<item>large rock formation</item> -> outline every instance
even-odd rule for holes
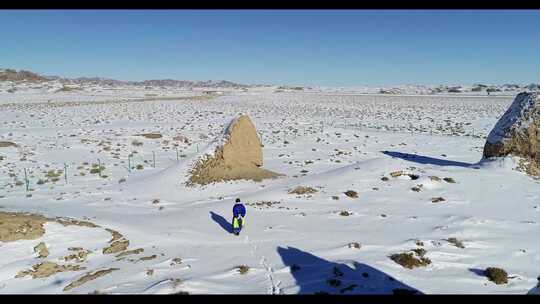
[[[216,147],[213,155],[207,155],[196,163],[190,174],[191,174],[187,184],[199,184],[203,185],[218,182],[233,180],[245,179],[257,181],[267,178],[275,177],[280,175],[271,171],[260,168],[263,164],[263,158],[260,140],[255,127],[247,115],[242,115],[231,121],[231,122],[225,130],[222,144]]]
[[[540,175],[540,99],[537,93],[525,92],[517,95],[515,99],[509,108],[499,120],[488,136],[484,149],[483,155],[485,158],[498,157],[503,157],[509,155],[519,156],[523,159],[522,168],[526,170],[529,174]]]

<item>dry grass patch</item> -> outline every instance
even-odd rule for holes
[[[288,192],[290,194],[299,194],[297,195],[312,194],[318,192],[317,190],[311,187],[307,186],[299,186],[293,189]]]
[[[136,134],[136,136],[140,136],[144,137],[148,139],[158,139],[164,137],[159,133],[145,133],[143,134]]]
[[[393,171],[395,172],[391,172],[390,175],[390,176],[396,178],[394,177],[398,177],[404,174],[404,172],[402,171]]]
[[[393,261],[402,266],[409,269],[412,269],[416,267],[424,267],[431,264],[431,260],[423,255],[427,252],[423,249],[419,248],[411,251],[414,252],[408,252],[396,254],[391,255],[390,257]]]
[[[500,268],[493,267],[489,267],[485,270],[485,274],[488,278],[491,281],[498,285],[503,284],[507,284],[508,282],[508,276],[506,271]]]
[[[244,274],[245,274],[249,271],[250,267],[246,265],[240,265],[235,267],[239,273],[243,275]]]

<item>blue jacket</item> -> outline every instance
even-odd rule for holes
[[[245,206],[244,205],[240,203],[236,203],[233,207],[233,215],[234,217],[238,217],[238,215],[241,215],[243,217],[245,216],[246,212]]]

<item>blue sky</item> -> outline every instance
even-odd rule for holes
[[[12,10],[1,10],[0,15],[0,67],[31,70],[42,74],[71,77],[97,76],[126,80],[160,79],[227,80],[244,83],[339,86],[402,84],[459,84],[486,83],[491,84],[540,82],[540,10],[287,10]]]

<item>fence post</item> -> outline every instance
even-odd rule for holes
[[[25,180],[26,187],[26,191],[29,191],[29,181],[27,177],[27,172],[26,168],[24,168]]]
[[[178,148],[176,148],[176,154],[177,162],[179,162],[179,155]]]
[[[64,163],[64,167],[65,179],[66,184],[68,183],[67,172],[67,165],[68,164]]]
[[[151,151],[153,152],[153,167],[156,168],[155,157],[155,151]]]
[[[101,176],[101,164],[100,159],[96,159],[98,160],[98,172],[100,178]]]
[[[131,154],[129,154],[128,157],[128,172],[131,172],[131,163],[130,165]]]

